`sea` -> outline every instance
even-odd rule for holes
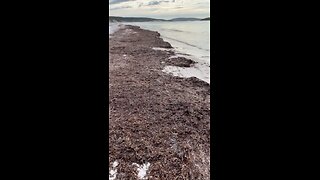
[[[164,22],[161,21],[157,22],[140,22],[120,23],[125,24],[139,26],[144,29],[160,32],[161,38],[170,43],[174,48],[175,53],[179,56],[185,57],[193,60],[197,63],[194,66],[186,68],[174,66],[169,66],[165,67],[163,71],[167,73],[171,74],[175,76],[186,77],[196,77],[210,84],[210,21],[184,21]],[[109,36],[118,29],[120,28],[119,23],[109,23]]]

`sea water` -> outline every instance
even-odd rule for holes
[[[173,75],[183,77],[196,77],[206,82],[210,83],[210,21],[186,21],[164,22],[158,21],[160,22],[138,22],[122,23],[125,24],[140,26],[142,29],[146,29],[159,32],[162,38],[173,46],[176,53],[179,56],[185,57],[193,60],[197,63],[195,65],[189,68],[180,67],[174,66],[169,66],[165,67],[164,71]],[[111,30],[116,29],[114,24]],[[110,25],[109,28],[110,31]]]
[[[120,24],[118,23],[110,23],[109,21],[109,36],[115,32],[120,29]]]

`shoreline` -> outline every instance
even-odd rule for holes
[[[193,66],[193,61],[182,57],[172,58],[175,54],[170,44],[164,41],[157,32],[142,29],[136,26],[126,25],[109,36],[109,163],[109,179],[131,179],[136,177],[152,179],[209,179],[210,173],[210,84],[194,77],[188,78],[174,76],[162,71],[166,66],[183,67]],[[153,48],[164,48],[166,51]]]
[[[165,72],[175,76],[182,77],[186,78],[195,77],[210,84],[210,55],[204,53],[203,48],[196,45],[189,44],[187,40],[186,42],[176,39],[172,38],[171,35],[164,33],[166,36],[162,35],[163,32],[160,29],[160,38],[167,42],[171,44],[173,48],[169,50],[164,48],[154,48],[155,50],[172,51],[176,55],[169,58],[179,58],[176,60],[171,60],[163,70]],[[126,25],[137,26],[143,29],[157,32],[157,29],[153,27],[152,28],[142,24],[135,24],[127,23]],[[118,24],[118,28],[124,27],[125,24]],[[203,49],[199,52],[195,51],[197,49]],[[185,61],[186,64],[184,65],[181,61]],[[194,63],[187,63],[191,60]],[[177,61],[181,62],[177,64]],[[185,31],[180,31],[183,32]],[[209,51],[211,50],[206,50]]]

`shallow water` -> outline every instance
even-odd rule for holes
[[[139,25],[142,28],[151,30],[159,32],[163,38],[179,51],[184,52],[182,53],[190,54],[199,58],[210,65],[210,21],[179,21],[177,22],[150,22],[128,23],[125,24]]]
[[[159,32],[164,40],[170,43],[174,48],[177,55],[192,59],[197,62],[194,66],[190,68],[172,67],[166,67],[164,71],[173,75],[183,77],[196,77],[209,83],[210,83],[210,21],[179,21],[175,22],[134,22],[122,23],[125,24],[140,26],[141,28]],[[109,35],[119,29],[119,23],[109,23]]]
[[[109,36],[115,32],[120,28],[120,24],[118,23],[109,23]]]

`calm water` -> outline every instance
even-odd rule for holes
[[[109,36],[113,33],[119,29],[119,24],[117,23],[109,23]]]
[[[210,65],[210,21],[182,21],[178,22],[152,22],[130,23],[127,24],[137,25],[142,28],[151,30],[159,32],[164,40],[169,42],[177,51],[195,56],[197,58],[205,63],[209,63],[207,64]]]
[[[179,76],[186,77],[190,77],[194,76],[199,78],[209,83],[210,83],[210,21],[182,21],[178,22],[140,22],[122,23],[127,24],[139,26],[144,29],[146,29],[159,32],[164,40],[170,43],[174,48],[177,54],[187,54],[189,58],[190,58],[197,62],[194,68],[190,68],[168,67],[167,71]],[[118,25],[110,23],[109,28],[109,34],[115,31]]]

